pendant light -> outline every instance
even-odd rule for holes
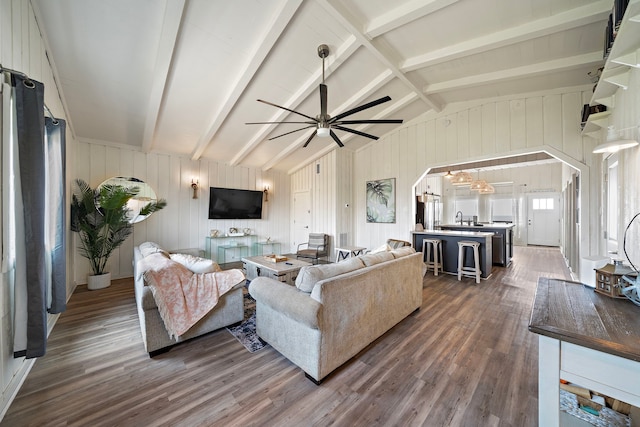
[[[495,189],[493,185],[487,183],[484,187],[478,190],[479,194],[491,194],[495,193]]]
[[[479,179],[479,169],[478,171],[478,179],[472,182],[471,181],[470,188],[472,190],[478,191],[484,188],[488,185],[486,181],[484,180]]]
[[[607,141],[603,143],[598,145],[594,148],[593,153],[597,154],[604,153],[614,153],[620,150],[630,148],[638,145],[638,141],[631,139],[618,139],[618,136],[615,130],[614,126],[609,126],[607,134]],[[630,128],[625,128],[623,130],[632,129]],[[631,128],[636,128],[635,126]]]
[[[470,184],[473,180],[473,179],[470,173],[462,171],[458,172],[459,173],[454,174],[452,178],[451,179],[451,184],[454,185],[466,185]]]
[[[452,171],[448,171],[443,177],[447,179],[451,179],[455,176],[450,172]]]

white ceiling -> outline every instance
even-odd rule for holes
[[[322,62],[316,51],[320,44],[328,44],[331,52],[325,63],[329,114],[333,116],[389,94],[391,101],[347,117],[351,119],[400,118],[406,122],[430,110],[438,111],[455,102],[591,84],[587,73],[602,64],[603,32],[611,6],[611,0],[239,0],[32,0],[72,129],[79,140],[133,145],[150,152],[174,153],[255,168],[292,171],[338,147],[331,138],[314,138],[306,149],[301,147],[313,130],[309,129],[268,141],[270,137],[297,129],[296,125],[245,125],[246,122],[292,120],[300,121],[301,117],[256,101],[262,99],[315,117],[320,111],[318,86],[322,79]],[[358,150],[372,140],[336,130],[346,149]],[[380,137],[398,125],[379,124],[352,127]]]

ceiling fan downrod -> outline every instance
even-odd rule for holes
[[[317,51],[319,57],[322,58],[322,83],[326,82],[325,81],[325,59],[329,54],[329,48],[326,44],[322,44],[318,46]]]

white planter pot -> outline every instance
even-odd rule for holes
[[[94,275],[88,276],[88,282],[87,286],[89,290],[96,290],[105,288],[110,286],[111,278],[111,273],[105,273],[101,275]]]

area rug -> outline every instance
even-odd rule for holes
[[[244,303],[244,321],[238,326],[225,328],[250,352],[253,353],[265,348],[268,344],[261,339],[259,337],[256,332],[256,316],[255,312],[256,302],[250,295],[245,285],[243,289]]]

